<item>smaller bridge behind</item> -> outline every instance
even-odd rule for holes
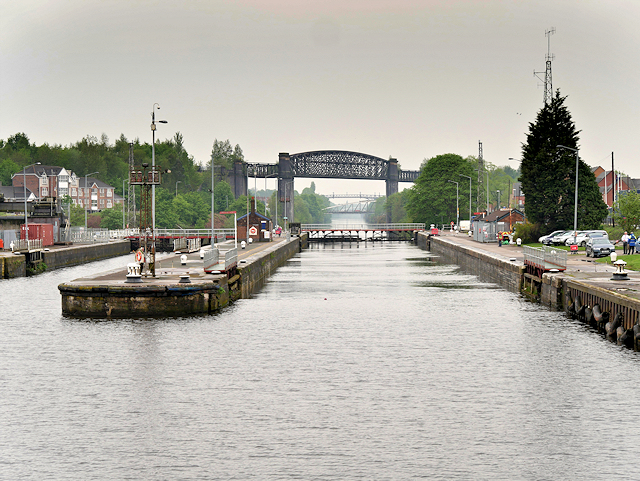
[[[342,225],[322,224],[301,224],[301,232],[309,232],[309,242],[340,242],[390,240],[404,240],[412,237],[416,231],[420,231],[425,229],[425,224],[421,223],[398,223],[396,224],[346,224]]]

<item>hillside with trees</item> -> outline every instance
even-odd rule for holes
[[[206,166],[199,165],[185,149],[183,135],[178,131],[171,139],[157,140],[155,144],[155,161],[158,168],[171,173],[165,173],[162,178],[162,185],[156,189],[156,226],[160,228],[209,228],[211,224],[211,167],[213,162],[215,176],[214,199],[216,212],[234,210],[241,216],[247,212],[247,197],[243,195],[236,199],[229,184],[223,180],[236,160],[244,161],[243,151],[237,143],[234,148],[229,140],[214,140],[210,159]],[[4,185],[11,185],[13,175],[30,165],[39,162],[43,165],[59,166],[72,171],[79,177],[98,170],[92,176],[114,187],[117,195],[124,196],[128,190],[129,150],[132,142],[134,162],[137,167],[145,162],[152,165],[152,146],[137,139],[130,141],[122,134],[113,144],[104,133],[100,138],[88,136],[69,146],[43,144],[38,146],[31,142],[26,134],[19,133],[0,141],[0,182]],[[327,218],[322,209],[327,199],[312,192],[295,193],[294,209],[296,221],[318,223],[325,222]],[[121,228],[123,224],[122,206],[88,215],[88,227]],[[84,225],[84,211],[82,207],[72,206],[62,200],[66,212],[71,214],[71,225]],[[232,227],[234,217],[216,214],[215,228]],[[264,203],[257,201],[257,208],[260,213],[265,211]],[[275,195],[268,208],[275,213]],[[140,195],[137,187],[136,199],[139,209]]]

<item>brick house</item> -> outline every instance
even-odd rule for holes
[[[614,175],[614,172],[610,170],[608,171],[599,166],[592,169],[604,201],[609,208],[612,207],[615,200],[616,192],[618,193],[632,191],[638,192],[640,188],[640,179],[632,179],[627,176]]]
[[[525,217],[524,213],[517,209],[503,209],[492,212],[488,215],[482,220],[486,222],[504,223],[509,228],[509,232],[514,230],[516,224],[524,222]]]
[[[251,212],[237,219],[237,229],[238,241],[244,240],[249,237],[255,242],[267,242],[271,241],[272,222],[269,218],[256,212],[255,199],[253,196],[251,199]],[[249,235],[247,238],[247,224],[248,222]]]
[[[78,176],[73,172],[62,167],[55,166],[33,165],[26,169],[24,173],[20,171],[12,176],[12,186],[23,188],[23,179],[26,179],[26,186],[34,195],[39,202],[48,198],[60,199],[68,195],[72,200],[73,204],[89,208],[93,211],[97,211],[114,207],[122,204],[123,198],[116,195],[113,187],[93,177],[87,177],[87,186],[85,186],[85,176]]]

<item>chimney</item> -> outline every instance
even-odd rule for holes
[[[251,214],[255,214],[256,208],[256,202],[255,197],[252,197],[251,200]]]

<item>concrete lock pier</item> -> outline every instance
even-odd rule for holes
[[[221,263],[218,269],[212,266],[210,274],[205,272],[203,259],[199,252],[189,253],[176,252],[156,260],[156,277],[138,275],[135,268],[129,265],[134,261],[133,254],[120,269],[58,285],[62,298],[62,312],[69,317],[95,318],[175,317],[193,314],[212,313],[226,306],[235,300],[248,297],[265,282],[272,272],[307,246],[307,234],[288,239],[284,237],[275,239],[271,242],[247,244],[246,249],[238,248],[236,265],[226,271]],[[232,249],[234,244],[227,244],[223,249]]]
[[[525,247],[513,245],[499,246],[495,243],[479,243],[463,234],[447,234],[432,236],[425,232],[419,232],[415,238],[416,245],[424,249],[429,250],[446,262],[457,264],[466,272],[476,275],[484,280],[495,283],[513,292],[519,292],[554,309],[563,310],[568,316],[589,324],[611,340],[640,351],[640,273],[631,271],[621,272],[621,264],[609,265],[598,263],[586,258],[584,254],[568,254],[564,271],[556,269],[534,273],[527,272],[524,253]]]

